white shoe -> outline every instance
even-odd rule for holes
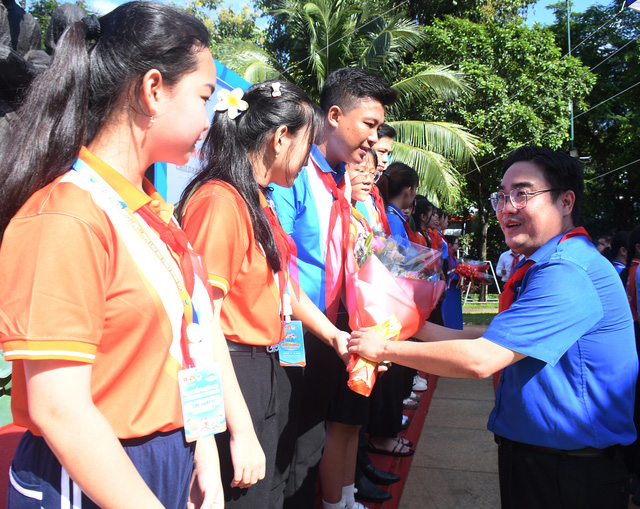
[[[412,390],[417,392],[426,391],[427,389],[427,381],[423,378],[418,375],[416,375],[415,377],[414,375]]]
[[[411,399],[418,402],[422,399],[422,394],[416,394],[416,393],[412,391],[409,397],[409,399]]]
[[[404,425],[408,423],[409,419],[409,417],[408,416],[403,414],[402,419],[402,425]]]
[[[349,509],[368,509],[364,505],[357,501],[355,501],[354,505]]]

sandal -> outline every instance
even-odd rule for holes
[[[374,445],[370,440],[368,443],[368,451],[377,454],[398,457],[406,457],[414,455],[414,450],[409,447],[403,443],[399,437],[391,451],[384,449],[379,448]],[[406,448],[407,450],[404,452],[401,451]]]

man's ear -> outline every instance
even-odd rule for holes
[[[565,191],[561,197],[561,202],[563,210],[563,215],[566,216],[571,215],[574,207],[576,198],[574,191],[570,190],[569,191]]]
[[[332,105],[327,114],[327,121],[332,127],[337,128],[341,117],[343,113],[340,107],[336,105]]]

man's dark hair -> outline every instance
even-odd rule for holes
[[[379,101],[384,107],[393,104],[397,97],[397,93],[384,81],[372,72],[359,68],[341,68],[330,74],[324,84],[320,97],[320,107],[326,114],[332,106],[337,105],[346,113],[355,107],[358,100],[369,98]]]
[[[391,125],[384,123],[379,126],[377,130],[378,139],[386,137],[393,139],[397,136],[397,132],[396,131]]]
[[[536,165],[542,169],[545,178],[549,183],[551,188],[555,190],[551,194],[555,201],[566,191],[573,191],[575,195],[575,201],[572,212],[572,218],[574,226],[579,225],[581,213],[581,204],[584,192],[584,180],[582,167],[576,160],[567,154],[553,151],[539,146],[524,146],[519,148],[506,159],[503,164],[503,171],[508,170],[510,166],[518,162],[529,162]]]

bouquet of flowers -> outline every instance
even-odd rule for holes
[[[391,237],[382,237],[371,234],[362,241],[356,244],[347,256],[346,271],[346,301],[349,314],[349,325],[353,331],[382,324],[389,316],[394,315],[401,329],[397,340],[404,340],[413,335],[423,324],[437,303],[445,287],[445,281],[439,280],[442,267],[442,259],[439,251]]]
[[[482,272],[490,268],[489,264],[484,264],[481,262],[473,260],[468,260],[464,262],[459,262],[455,269],[452,271],[460,276],[460,288],[466,288],[469,284],[472,292],[477,284],[490,284],[494,279],[492,275],[485,272]]]
[[[347,368],[350,374],[348,385],[353,391],[365,396],[369,396],[377,377],[377,369],[378,363],[363,358],[356,354],[351,356]],[[402,327],[394,314],[382,323],[375,326],[375,330],[384,338],[390,341],[398,341]]]

